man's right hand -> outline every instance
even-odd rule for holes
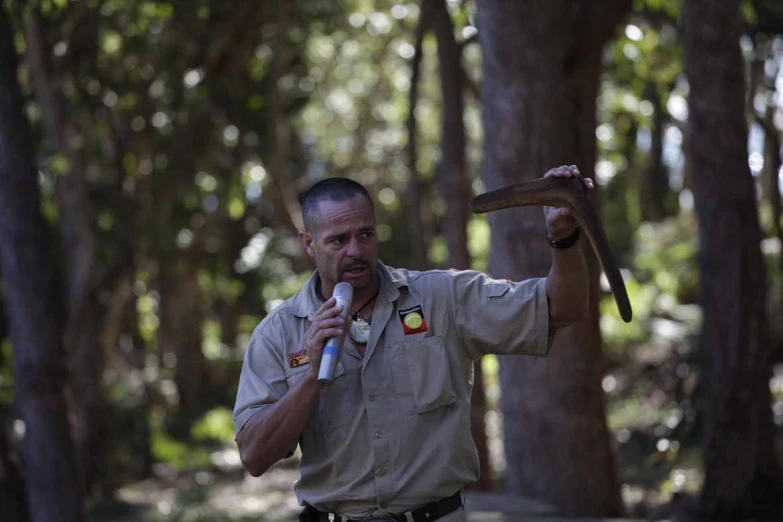
[[[305,335],[305,345],[310,362],[311,370],[317,379],[320,366],[323,349],[328,339],[342,335],[344,325],[342,320],[339,315],[343,307],[336,305],[336,298],[330,298],[317,310],[312,323]]]
[[[312,323],[305,335],[305,348],[310,361],[310,369],[304,377],[290,387],[282,398],[269,407],[259,410],[254,414],[237,435],[237,442],[242,463],[251,474],[256,477],[262,474],[297,445],[313,409],[318,403],[323,385],[317,381],[323,349],[329,338],[342,335],[343,325],[339,315],[342,307],[337,306],[335,298],[331,298],[317,310]]]

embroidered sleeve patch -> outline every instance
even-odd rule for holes
[[[293,368],[306,364],[310,362],[306,349],[293,353],[289,353],[288,355],[290,367]]]
[[[419,305],[412,308],[401,310],[399,312],[403,327],[404,334],[407,335],[422,333],[427,331],[427,324],[421,306]]]

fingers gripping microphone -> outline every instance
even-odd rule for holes
[[[345,324],[350,312],[353,294],[353,288],[349,283],[341,282],[334,287],[333,296],[336,300],[336,304],[342,307],[339,317],[343,322],[343,334],[329,339],[323,349],[321,362],[319,370],[318,381],[325,385],[331,385],[334,378],[334,373],[336,365],[340,358],[340,353],[345,339],[346,331]]]

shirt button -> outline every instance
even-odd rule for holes
[[[378,477],[379,476],[384,476],[386,474],[386,470],[382,468],[377,472]]]
[[[376,431],[375,434],[374,433],[376,439],[380,439],[382,436],[382,432],[380,431]]]
[[[371,394],[370,394],[368,398],[370,402],[375,402],[375,395]]]

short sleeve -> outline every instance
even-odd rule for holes
[[[288,390],[283,361],[283,351],[279,341],[277,342],[271,337],[269,325],[262,322],[253,333],[245,356],[240,376],[235,406],[233,415],[235,434],[239,433],[253,414],[273,404],[281,398]]]
[[[551,344],[549,332],[549,314],[545,278],[537,278],[516,282],[494,279],[475,271],[452,272],[452,304],[457,328],[471,358],[477,359],[486,354],[521,354],[545,356]]]

